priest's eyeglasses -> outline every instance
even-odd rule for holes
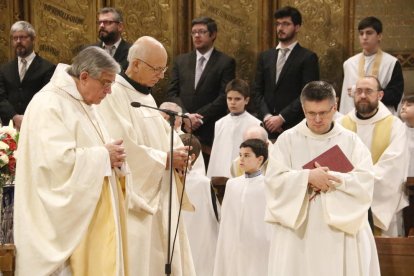
[[[157,68],[153,66],[141,59],[137,58],[137,60],[139,60],[148,66],[148,67],[154,74],[158,74],[165,73],[167,71],[168,67],[157,67]]]
[[[332,110],[334,106],[335,105],[332,105],[329,110],[325,111],[317,112],[305,112],[307,116],[311,119],[316,119],[318,115],[320,119],[324,119],[329,115]]]
[[[115,82],[115,80],[113,81],[99,79],[95,79],[100,82],[103,88],[106,89],[111,88],[112,86]]]
[[[378,91],[379,90],[367,89],[363,89],[359,88],[355,90],[355,95],[360,96],[364,93],[367,96],[369,96],[373,94],[373,93]]]

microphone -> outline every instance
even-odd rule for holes
[[[171,110],[166,109],[162,109],[155,107],[150,106],[142,104],[139,102],[131,102],[131,106],[137,108],[143,107],[152,109],[156,110],[161,111],[171,116],[178,116],[184,118],[189,118],[187,115],[180,112],[176,112]]]

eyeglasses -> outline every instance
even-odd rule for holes
[[[311,119],[315,119],[318,115],[320,119],[324,119],[325,118],[329,115],[332,110],[334,106],[335,105],[331,106],[329,110],[320,112],[305,112],[305,114]]]
[[[160,67],[156,68],[144,61],[144,60],[138,58],[136,59],[142,62],[147,65],[150,70],[155,74],[159,74],[164,73],[167,71],[168,67]]]
[[[191,36],[196,36],[197,34],[201,36],[204,35],[205,35],[210,31],[206,30],[195,30],[191,32]]]
[[[119,21],[109,20],[97,20],[97,24],[99,25],[103,24],[105,26],[112,25],[110,24],[116,23],[120,23]]]
[[[18,36],[12,36],[12,40],[15,41],[21,40],[19,41],[25,40],[30,36],[28,35],[22,35]]]
[[[355,90],[355,95],[360,96],[364,93],[367,96],[369,96],[373,94],[373,93],[378,91],[379,90],[367,89],[363,89],[359,88]]]
[[[112,86],[115,82],[115,80],[113,81],[98,79],[93,78],[96,80],[100,82],[104,89],[107,89],[112,87]]]

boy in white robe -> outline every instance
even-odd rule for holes
[[[380,275],[379,265],[375,243],[368,221],[368,210],[371,204],[374,184],[373,167],[369,152],[357,135],[347,130],[332,120],[336,110],[335,91],[331,85],[322,81],[314,81],[306,85],[302,91],[301,100],[305,118],[301,123],[281,134],[274,145],[269,157],[269,163],[265,181],[267,206],[265,218],[267,222],[272,223],[272,234],[269,258],[269,275],[310,276],[346,276],[367,276]],[[313,165],[314,169],[303,169],[303,166],[337,144],[354,168],[348,172],[331,171],[328,166],[321,167],[316,161]]]
[[[193,163],[191,170],[187,172],[185,184],[185,189],[195,209],[194,212],[183,211],[183,217],[186,228],[197,276],[211,276],[213,272],[219,226],[215,213],[212,200],[216,201],[216,207],[218,205],[215,197],[212,199],[210,180],[205,174],[205,169],[203,157],[201,153],[201,145],[197,138],[189,134],[179,135],[185,146],[191,146],[190,154],[192,155]]]
[[[400,112],[400,116],[401,118],[405,123],[407,127],[408,153],[409,151],[410,161],[409,159],[408,177],[414,177],[414,95],[408,95],[410,96],[406,96],[402,99],[402,103]]]
[[[103,122],[95,108],[107,94],[111,93],[111,86],[120,68],[114,59],[102,49],[95,47],[89,47],[80,52],[74,59],[72,65],[59,64],[51,80],[31,101],[26,111],[21,128],[17,161],[14,224],[14,234],[16,249],[16,275],[81,275],[118,276],[127,275],[126,224],[123,194],[118,167],[122,167],[126,156],[121,140],[112,141]]]
[[[368,17],[361,20],[358,25],[359,39],[363,52],[357,54],[345,61],[343,65],[344,73],[340,105],[340,112],[345,115],[354,108],[353,94],[353,90],[358,79],[367,75],[372,75],[378,78],[384,90],[384,95],[382,102],[389,108],[392,113],[396,112],[399,103],[404,91],[404,81],[401,66],[397,58],[381,50],[380,45],[382,37],[382,23],[378,18],[372,17]]]
[[[240,144],[240,165],[245,172],[245,175],[230,179],[227,183],[225,195],[223,201],[221,216],[220,228],[213,275],[217,276],[238,275],[250,276],[263,275],[267,275],[268,258],[270,237],[270,226],[265,223],[264,216],[266,204],[265,197],[264,177],[260,169],[268,156],[268,147],[266,143],[258,139],[249,139]]]
[[[344,127],[356,133],[364,143],[370,150],[373,163],[375,176],[373,202],[371,208],[374,227],[374,234],[379,235],[392,237],[403,236],[402,215],[402,209],[408,205],[408,199],[404,191],[404,185],[407,175],[407,168],[409,160],[407,145],[406,127],[398,117],[394,116],[380,100],[383,96],[383,91],[378,79],[372,76],[365,76],[356,82],[356,89],[354,97],[355,108],[339,121]]]
[[[250,99],[250,93],[248,83],[240,79],[234,79],[228,83],[225,90],[226,94],[227,104],[230,113],[215,123],[214,138],[210,159],[207,171],[207,177],[223,177],[230,178],[232,161],[238,156],[239,149],[238,148],[243,140],[243,133],[249,126],[256,125],[260,125],[261,121],[256,118],[246,111],[246,107]]]

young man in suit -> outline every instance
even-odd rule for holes
[[[191,52],[176,57],[171,75],[171,82],[167,94],[167,100],[178,103],[188,115],[189,119],[184,119],[184,129],[188,132],[193,131],[200,141],[203,146],[203,152],[207,164],[209,154],[208,149],[211,148],[214,136],[214,128],[215,122],[226,114],[226,99],[224,90],[227,83],[235,78],[235,60],[223,53],[215,49],[214,42],[217,36],[217,26],[215,21],[209,17],[193,18],[191,34],[193,43],[195,50]]]
[[[106,50],[121,66],[124,71],[128,67],[128,63],[127,58],[129,49],[132,45],[123,39],[121,35],[124,29],[123,17],[121,12],[115,8],[109,7],[105,7],[99,11],[99,15],[97,23],[98,25],[99,31],[98,35],[101,42],[97,43],[94,45],[102,48]]]
[[[261,53],[258,60],[255,84],[255,90],[259,113],[269,134],[269,139],[276,139],[281,132],[294,126],[301,121],[304,117],[299,98],[302,89],[309,81],[319,80],[319,67],[317,55],[313,52],[300,46],[297,40],[297,35],[300,29],[302,22],[302,18],[300,12],[295,8],[287,6],[276,11],[274,15],[277,34],[279,43],[276,48],[273,48]]]
[[[0,116],[3,124],[8,124],[10,120],[13,120],[14,126],[19,130],[27,106],[35,94],[48,83],[55,69],[55,65],[39,56],[34,51],[34,43],[36,35],[34,28],[29,22],[23,21],[18,21],[12,25],[10,33],[11,34],[12,44],[16,54],[16,58],[9,62],[4,64],[0,68]]]

